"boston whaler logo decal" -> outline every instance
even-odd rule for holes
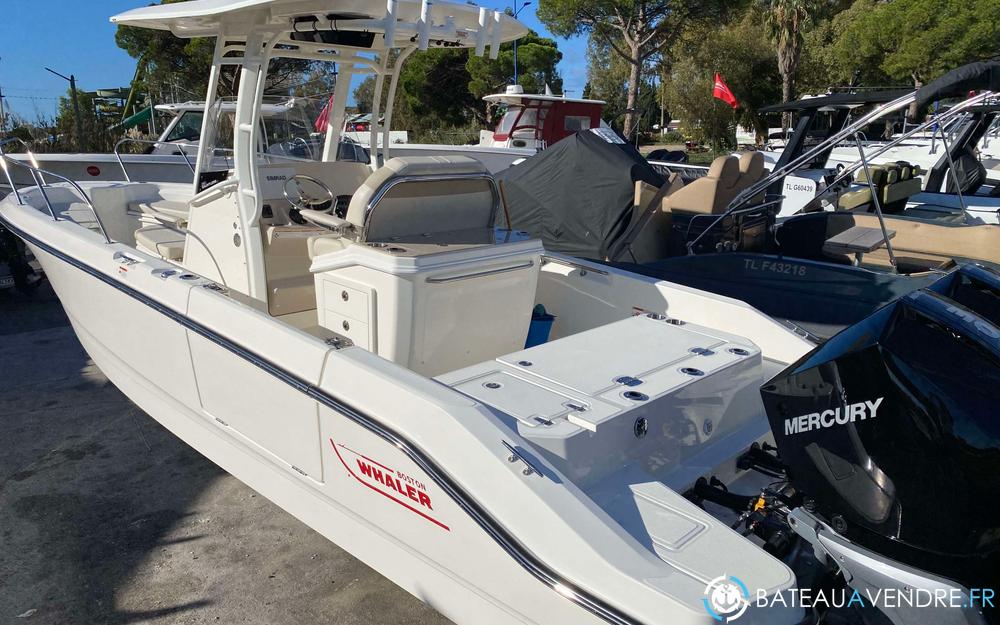
[[[403,472],[396,470],[336,442],[331,437],[330,442],[338,458],[353,478],[362,484],[446,530],[450,531],[450,528],[433,517],[434,508],[426,487],[422,482]]]
[[[864,401],[837,408],[802,415],[785,420],[785,426],[784,431],[785,435],[799,434],[817,429],[833,427],[839,425],[876,418],[878,410],[885,397],[880,397],[872,401]]]

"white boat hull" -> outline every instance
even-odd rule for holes
[[[245,381],[255,367],[131,296],[31,245],[44,268],[84,348],[109,379],[143,410],[202,454],[300,520],[457,623],[598,623],[602,621],[570,602],[525,571],[442,493],[432,492],[433,514],[417,514],[385,492],[361,485],[358,469],[349,470],[330,442],[364,452],[432,489],[434,481],[411,462],[398,448],[329,409],[303,399],[300,390],[268,379],[270,375],[257,371],[258,380],[282,395],[272,401],[287,408],[270,416],[276,419],[302,418],[324,434],[315,442],[323,467],[321,476],[306,476],[238,434],[200,407],[194,373],[184,360],[187,347],[216,351],[220,377],[237,373]],[[147,350],[158,355],[156,363],[127,354]],[[152,378],[171,381],[166,386],[153,383]],[[248,387],[242,383],[234,392],[244,394]],[[529,605],[530,617],[516,608]],[[299,404],[303,410],[286,410]]]
[[[18,205],[8,198],[0,207],[4,223],[26,240],[49,277],[84,347],[102,370],[137,405],[209,459],[457,623],[655,623],[689,625],[715,622],[700,604],[707,577],[670,562],[672,557],[723,574],[721,556],[734,559],[770,593],[795,584],[792,572],[709,515],[697,516],[702,539],[681,543],[663,557],[613,519],[591,497],[540,457],[533,458],[547,475],[525,473],[502,443],[530,450],[532,445],[492,410],[440,384],[356,347],[339,350],[219,291],[218,285],[121,243],[108,243],[84,221],[89,212],[66,213],[57,221],[34,205]],[[591,317],[578,316],[579,329],[629,317],[633,306],[701,317],[724,328],[738,325],[775,360],[791,362],[810,347],[743,303],[712,298],[717,305],[706,309],[707,294],[611,270],[576,271],[572,262],[552,268],[551,279],[562,285],[551,293],[571,309],[587,309]],[[741,622],[783,625],[798,622],[800,610],[749,610]],[[685,484],[711,468],[696,463],[675,474]],[[47,194],[58,206],[72,197],[64,187],[50,186]],[[674,491],[678,515],[701,514]],[[734,455],[712,461],[725,475]],[[708,549],[712,562],[690,559]],[[577,279],[592,284],[588,292],[575,288]],[[29,190],[24,200],[38,202],[37,190]],[[753,441],[741,439],[734,451]],[[128,230],[124,221],[111,230]]]

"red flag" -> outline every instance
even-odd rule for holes
[[[719,73],[716,72],[714,79],[713,97],[719,99],[728,104],[735,109],[738,105],[736,98],[728,86],[724,81]]]
[[[314,127],[317,132],[326,132],[329,120],[330,111],[333,101],[333,96],[331,95],[328,100],[328,101],[317,118],[314,123]]]

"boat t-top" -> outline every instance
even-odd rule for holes
[[[388,128],[401,64],[420,49],[462,47],[495,57],[501,43],[527,33],[525,26],[498,11],[463,3],[405,0],[195,0],[136,9],[113,17],[113,23],[217,39],[193,184],[68,180],[4,156],[3,169],[25,168],[36,182],[0,200],[0,224],[27,242],[52,283],[80,340],[99,368],[138,406],[206,457],[458,624],[708,624],[727,619],[774,625],[797,625],[813,613],[776,597],[801,586],[944,588],[970,603],[934,622],[982,623],[984,618],[970,595],[973,579],[937,561],[939,543],[986,571],[998,571],[994,472],[974,472],[997,463],[995,448],[947,447],[948,483],[909,477],[915,459],[931,456],[913,415],[939,414],[918,392],[940,380],[922,373],[926,358],[952,357],[948,380],[974,380],[997,350],[988,315],[971,321],[928,304],[965,296],[962,288],[915,295],[862,328],[867,341],[828,342],[822,350],[741,302],[546,251],[541,242],[507,228],[497,183],[482,163],[462,156],[393,157],[391,141],[368,163],[335,160],[352,74],[374,73],[376,82],[369,146]],[[260,151],[267,67],[277,57],[335,64],[338,76],[320,161]],[[934,399],[961,410],[962,426],[935,422],[940,437],[979,444],[992,422],[991,404],[958,383],[940,389]],[[218,125],[217,86],[224,67],[239,74],[234,124]],[[909,507],[946,504],[959,525],[953,535],[940,529],[940,518],[908,514]],[[881,424],[897,425],[915,448],[891,455]],[[211,150],[230,134],[234,166],[221,170]],[[875,538],[894,532],[895,547],[874,560]],[[933,353],[914,348],[913,331],[936,337]],[[912,613],[886,608],[897,623],[913,625]],[[989,274],[962,273],[988,289],[996,286]],[[902,382],[890,370],[909,367],[917,372]],[[808,506],[792,480],[810,487]],[[917,310],[933,323],[907,324]]]

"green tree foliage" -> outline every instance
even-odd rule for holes
[[[764,0],[766,23],[772,40],[776,48],[778,68],[782,81],[782,101],[786,102],[793,99],[795,78],[798,70],[804,39],[804,33],[814,12],[819,10],[817,0]],[[787,129],[791,118],[789,112],[783,116],[783,128]]]
[[[1000,3],[995,0],[895,0],[886,3],[873,0],[858,0],[845,15],[835,39],[828,48],[828,53],[836,55],[840,63],[839,78],[843,79],[845,72],[872,81],[906,81],[916,85],[929,81],[949,70],[971,61],[989,58],[1000,54]]]
[[[503,90],[513,77],[513,43],[503,43],[496,60],[476,56],[466,49],[432,49],[412,54],[402,67],[393,115],[393,127],[408,130],[415,136],[429,140],[431,136],[447,138],[449,132],[464,142],[476,136],[478,127],[492,124],[494,117],[481,97]],[[562,56],[554,40],[541,37],[532,32],[520,40],[518,46],[519,80],[527,92],[543,92],[546,84],[558,91],[563,85],[555,67]],[[359,112],[371,112],[374,95],[374,77],[369,76],[354,89],[354,101]]]
[[[627,99],[627,85],[629,74],[629,65],[623,58],[610,52],[609,47],[604,41],[591,36],[588,42],[587,59],[588,63],[587,80],[582,97],[606,101],[602,118],[610,125],[617,128],[623,128],[628,108]],[[660,121],[659,89],[649,79],[643,79],[637,98],[636,130],[648,130]]]
[[[562,36],[589,34],[607,45],[608,49],[625,61],[629,69],[626,91],[626,110],[624,122],[624,131],[627,136],[633,133],[638,116],[638,103],[641,84],[650,62],[681,35],[686,25],[697,19],[720,19],[728,7],[741,3],[709,0],[539,0],[538,17],[555,34]]]
[[[562,81],[555,69],[562,56],[554,40],[539,36],[535,31],[518,40],[517,52],[518,70],[518,82],[523,86],[525,93],[543,93],[546,86],[551,87],[558,94],[562,89]],[[501,45],[497,60],[493,60],[486,56],[479,57],[470,53],[466,66],[470,77],[469,90],[478,99],[488,95],[500,92],[511,82],[514,73],[513,54],[514,49],[512,41]]]
[[[204,98],[214,50],[214,39],[199,38],[193,39],[176,38],[170,31],[119,26],[115,36],[116,44],[134,58],[143,59],[148,63],[145,84],[149,90],[156,93],[171,94],[180,91],[184,97],[193,99]],[[234,85],[231,75],[229,81],[222,81],[222,87],[231,90]],[[187,0],[162,0],[162,4],[171,4]]]
[[[675,46],[672,56],[678,60],[662,67],[664,104],[672,117],[679,119],[683,130],[690,137],[707,142],[717,149],[735,147],[735,124],[752,129],[759,135],[766,135],[767,123],[757,112],[760,107],[777,102],[781,95],[780,82],[774,49],[766,37],[760,35],[766,31],[762,16],[751,6],[724,25],[701,23],[690,26]],[[739,107],[735,110],[712,96],[714,75],[719,72],[737,98]]]
[[[139,62],[146,62],[146,73],[141,78],[144,90],[158,97],[176,99],[204,99],[214,52],[215,38],[180,39],[168,31],[119,26],[115,36],[116,44]],[[307,79],[317,65],[306,61],[290,59],[274,59],[269,68],[266,88],[270,93],[290,95]],[[235,96],[238,85],[238,73],[234,66],[223,67],[219,83],[219,96]],[[161,0],[160,4],[172,4],[189,0]]]

